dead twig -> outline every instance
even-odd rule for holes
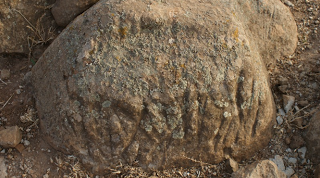
[[[312,104],[308,104],[308,105],[296,112],[293,116],[297,115],[298,113],[304,110],[310,106]]]
[[[45,13],[37,20],[36,25],[34,25],[19,11],[15,9],[12,9],[16,12],[21,16],[22,16],[25,21],[30,25],[26,26],[28,28],[32,31],[34,35],[33,37],[29,36],[28,35],[27,40],[29,51],[28,57],[30,61],[31,59],[31,55],[34,47],[38,45],[40,45],[47,44],[49,41],[54,39],[54,33],[55,29],[51,27],[46,31],[42,25],[41,22],[45,15]],[[52,7],[47,7],[50,8]],[[45,9],[47,9],[46,7]]]
[[[202,165],[207,165],[215,167],[215,165],[212,165],[212,164],[201,161],[191,158],[188,157],[184,155],[182,155],[183,157],[194,162],[199,163]]]
[[[1,110],[4,109],[4,108],[8,103],[13,96],[14,95],[13,93],[10,97],[5,103],[2,107]]]
[[[38,128],[37,123],[38,125],[39,119],[38,119],[36,120],[29,126],[28,127],[26,130],[30,129],[35,126],[37,128]]]
[[[6,85],[7,85],[6,81],[5,83],[0,77],[0,81]]]

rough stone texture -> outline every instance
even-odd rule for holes
[[[233,173],[231,177],[234,178],[285,178],[287,177],[285,173],[279,170],[276,164],[273,162],[269,160],[265,160],[261,161],[253,163],[252,164],[238,170],[237,172]]]
[[[1,155],[0,160],[0,173],[1,177],[6,178],[7,176],[7,168],[5,163],[6,161],[3,155],[2,157]]]
[[[52,9],[52,13],[56,21],[59,26],[66,26],[77,16],[86,10],[94,4],[100,0],[57,0]]]
[[[315,168],[314,178],[320,178],[320,165],[317,165]]]
[[[55,23],[53,18],[49,10],[43,7],[50,5],[54,0],[29,0],[27,1],[12,0],[8,1],[0,1],[0,53],[23,53],[27,54],[29,52],[28,43],[28,37],[33,38],[37,40],[39,39],[32,30],[26,26],[32,26],[26,21],[28,20],[35,28],[37,23],[38,19],[42,18],[41,24],[45,32],[49,32],[48,31],[50,27],[55,28]]]
[[[228,160],[227,158],[225,170],[229,173],[231,173],[236,172],[239,168],[239,166],[237,162],[231,158],[229,158]]]
[[[270,160],[274,162],[281,171],[285,171],[285,167],[282,157],[279,155],[275,155],[275,158],[273,159],[274,158],[270,159]]]
[[[313,116],[310,121],[310,124],[306,131],[305,142],[306,140],[307,154],[308,158],[310,158],[315,164],[319,164],[320,162],[320,110],[313,115]]]
[[[72,22],[51,45],[33,68],[32,78],[35,89],[36,102],[42,131],[52,146],[66,153],[78,156],[86,166],[101,174],[106,167],[116,165],[120,162],[130,164],[137,160],[140,166],[149,169],[165,168],[173,165],[182,166],[189,166],[193,164],[187,157],[210,163],[217,163],[229,156],[237,161],[250,156],[268,143],[272,133],[272,126],[275,121],[275,109],[267,78],[267,73],[263,62],[270,54],[264,53],[262,47],[273,53],[284,37],[287,42],[281,44],[282,49],[296,37],[287,27],[295,28],[294,20],[286,7],[277,0],[262,2],[238,0],[203,1],[187,0],[181,1],[169,0],[165,2],[137,0],[118,1],[114,0],[102,0]],[[290,32],[291,38],[285,38]],[[279,33],[280,28],[284,33]]]
[[[22,135],[20,130],[18,126],[13,126],[9,127],[4,128],[6,129],[0,130],[0,145],[6,148],[13,147],[14,147],[19,144],[22,138]]]

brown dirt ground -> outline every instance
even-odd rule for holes
[[[294,96],[298,107],[303,110],[298,112],[294,110],[284,118],[284,124],[274,126],[274,136],[267,147],[259,152],[250,159],[239,163],[240,168],[257,160],[273,158],[276,154],[285,157],[299,158],[299,155],[296,149],[305,146],[303,138],[304,131],[308,126],[310,118],[315,111],[320,109],[320,22],[320,0],[290,0],[294,5],[291,10],[295,17],[299,32],[299,43],[295,53],[288,58],[277,59],[277,63],[271,63],[267,66],[270,73],[271,84],[276,104],[278,109],[283,107],[282,94]],[[38,119],[35,109],[30,78],[30,71],[32,67],[32,63],[26,56],[20,55],[6,55],[2,54],[0,57],[0,70],[6,69],[10,70],[10,78],[0,82],[0,127],[18,125],[23,133],[23,141],[19,146],[20,151],[16,148],[8,149],[0,148],[0,156],[5,158],[8,178],[17,177],[30,177],[34,178],[43,177],[95,177],[90,172],[86,172],[81,166],[76,157],[69,155],[64,155],[50,147],[41,137],[41,133],[38,127]],[[193,160],[187,157],[200,165],[188,169],[180,168],[174,168],[169,170],[150,172],[145,172],[140,168],[133,165],[129,166],[121,165],[116,169],[110,169],[110,173],[103,177],[221,177],[230,177],[224,162],[216,165],[212,165],[201,162],[201,160]],[[289,163],[284,159],[286,166],[290,166],[294,169],[296,177],[314,177],[315,165],[311,162],[307,162],[303,164],[293,164]],[[21,115],[30,119],[26,122],[21,122]],[[288,80],[286,84],[281,83],[283,77]],[[288,152],[288,147],[293,150]],[[1,178],[6,176],[0,175]]]

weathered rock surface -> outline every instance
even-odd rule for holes
[[[311,118],[309,127],[307,129],[305,138],[307,150],[308,150],[307,155],[315,164],[319,164],[320,162],[320,111],[319,111],[315,113],[312,118]]]
[[[317,165],[315,168],[314,178],[320,178],[320,165]]]
[[[40,42],[41,40],[37,34],[26,26],[29,26],[35,30],[44,30],[40,33],[44,39],[48,39],[49,28],[52,27],[52,31],[56,26],[53,18],[49,10],[44,7],[51,4],[53,0],[34,0],[22,1],[14,0],[12,1],[0,1],[0,53],[23,53],[27,54],[29,52],[28,41],[29,37],[29,44],[32,44],[31,38],[37,41],[35,42]],[[41,18],[41,25],[37,26],[37,21]]]
[[[269,160],[264,160],[262,161],[261,161],[253,163],[252,164],[240,169],[236,172],[232,174],[232,178],[285,178],[287,177],[285,173],[278,169],[277,165],[273,162]]]
[[[279,49],[287,48],[287,43],[292,44],[295,37],[290,31],[295,28],[294,21],[288,9],[278,1],[261,2],[240,0],[226,1],[206,1],[200,2],[192,0],[179,1],[169,0],[165,3],[156,1],[129,0],[119,2],[115,0],[102,0],[73,21],[49,47],[34,67],[32,76],[34,85],[41,128],[51,145],[64,152],[78,156],[87,167],[99,172],[120,162],[130,164],[137,160],[140,166],[149,169],[165,168],[174,165],[188,166],[193,164],[187,157],[210,163],[217,163],[229,156],[237,160],[250,157],[255,151],[263,147],[268,143],[272,133],[271,128],[275,121],[275,110],[263,61],[269,59],[264,50],[276,53],[279,42],[283,42]],[[290,38],[285,37],[290,34]]]
[[[13,147],[14,147],[19,144],[22,138],[22,135],[20,130],[18,126],[12,126],[8,127],[4,128],[6,129],[0,130],[0,145],[6,148]]]
[[[78,1],[72,0],[57,0],[52,9],[52,13],[56,21],[59,26],[66,26],[77,16],[86,10],[94,4],[100,0],[76,0]]]
[[[7,178],[7,167],[5,163],[6,160],[5,159],[2,155],[0,158],[0,173],[1,177],[5,178],[6,176]]]

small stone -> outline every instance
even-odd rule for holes
[[[19,144],[15,147],[21,154],[22,152],[25,148],[23,144]]]
[[[298,101],[297,104],[302,107],[304,107],[308,105],[310,103],[306,100],[302,101]]]
[[[271,150],[272,155],[274,152],[275,154],[275,150]]]
[[[285,112],[287,113],[291,110],[295,100],[295,97],[287,95],[283,95],[283,104]]]
[[[289,165],[289,168],[288,166],[284,172],[287,176],[288,177],[289,177],[295,173],[295,172]]]
[[[239,168],[238,163],[234,160],[231,158],[229,158],[226,162],[226,170],[228,173],[232,173],[237,171]]]
[[[6,161],[4,157],[2,155],[0,158],[0,177],[5,177],[3,178],[7,177],[7,167],[5,163]]]
[[[20,89],[17,89],[15,90],[16,94],[19,94],[17,95],[21,94],[21,90]]]
[[[279,80],[279,84],[282,85],[287,85],[288,83],[288,79],[284,77],[280,77]]]
[[[5,153],[5,149],[3,149],[3,151],[2,149],[0,153],[4,154]]]
[[[284,163],[282,157],[279,155],[275,155],[275,158],[273,159],[269,159],[272,161],[276,164],[279,170],[284,171],[285,169]]]
[[[304,159],[307,151],[307,148],[305,147],[300,147],[302,148],[298,149],[298,152],[301,159]]]
[[[302,127],[304,119],[301,117],[299,118],[297,118],[292,121],[292,124],[296,125],[298,127]]]
[[[287,147],[286,152],[291,153],[292,151],[289,147],[288,149]]]
[[[0,75],[2,80],[5,80],[10,78],[10,70],[6,69],[2,69],[1,71],[1,75]]]
[[[29,146],[30,144],[31,143],[27,140],[24,140],[23,142],[24,146]]]
[[[276,120],[277,120],[278,125],[281,125],[283,122],[283,118],[281,116],[277,116]]]
[[[284,0],[284,4],[290,7],[294,7],[294,4],[288,0]]]
[[[285,116],[286,115],[283,109],[280,108],[278,111],[281,116]]]
[[[295,174],[290,177],[292,178],[298,178],[297,174]]]
[[[320,87],[319,86],[315,81],[312,85],[311,83],[311,88],[316,90]]]
[[[298,134],[294,135],[291,139],[291,142],[289,146],[291,149],[295,149],[300,148],[303,144],[304,146],[305,142],[304,139],[299,135]]]
[[[7,158],[11,160],[13,159],[13,155],[12,154],[8,154],[10,155],[7,155]]]
[[[285,142],[288,146],[291,142],[291,141],[290,137],[287,137],[285,138]]]
[[[302,166],[303,165],[307,164],[307,160],[306,159],[302,159],[300,162]]]
[[[289,163],[296,164],[297,163],[297,159],[295,158],[289,158],[288,161]]]
[[[22,135],[20,130],[18,126],[13,126],[9,127],[5,127],[7,128],[2,130],[0,132],[0,145],[4,147],[5,148],[14,147],[19,144],[22,138]]]
[[[286,85],[282,85],[277,88],[283,93],[287,93],[286,92],[288,88],[288,86]]]

